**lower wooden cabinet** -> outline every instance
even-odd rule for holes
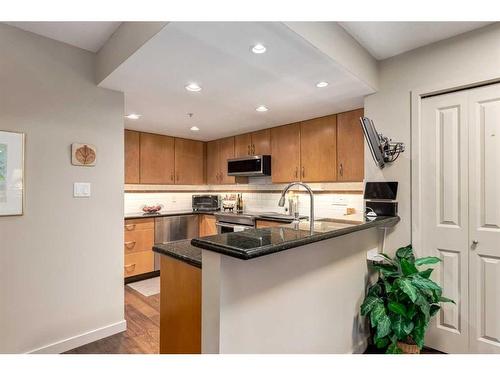
[[[143,219],[131,219],[125,220],[124,229],[124,277],[136,276],[145,273],[152,272],[154,269],[154,255],[152,249],[154,242],[154,218],[145,218]]]
[[[285,225],[286,225],[286,223],[274,221],[257,219],[256,222],[256,228],[277,227]]]
[[[201,353],[201,302],[202,304],[201,291],[202,287],[201,280],[201,269],[188,264],[179,260],[166,256],[161,256],[160,269],[160,283],[161,287],[160,298],[160,354],[197,354]]]
[[[216,235],[217,231],[216,220],[214,215],[210,215],[205,214],[201,215],[200,214],[199,227],[199,237],[209,236],[212,235]]]

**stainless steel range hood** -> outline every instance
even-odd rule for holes
[[[227,171],[228,176],[271,176],[271,155],[256,155],[254,156],[250,156],[239,158],[231,159],[227,160]]]

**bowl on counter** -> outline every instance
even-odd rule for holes
[[[158,204],[157,205],[151,206],[146,205],[142,207],[142,211],[147,214],[154,214],[158,212],[162,209],[162,206]]]

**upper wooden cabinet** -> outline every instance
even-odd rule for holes
[[[175,184],[202,184],[205,182],[204,173],[204,142],[179,138],[175,138]]]
[[[125,130],[124,135],[125,159],[125,184],[136,184],[140,183],[140,133],[135,131]]]
[[[301,159],[300,177],[301,181],[310,182],[324,182],[335,181],[337,176],[336,171],[336,146],[337,148],[336,134],[337,120],[336,115],[331,115],[302,122],[300,127],[301,131],[300,137]]]
[[[235,177],[227,175],[227,160],[235,157],[235,137],[230,137],[213,141],[207,142],[207,156],[206,160],[207,182],[209,184],[232,184],[236,182]]]
[[[364,177],[364,137],[359,118],[364,115],[364,109],[359,109],[343,113],[337,115],[337,149],[338,181],[363,181]]]
[[[271,132],[270,129],[265,129],[260,131],[236,136],[235,139],[235,157],[242,157],[252,155],[271,155],[271,143],[270,137]]]
[[[276,183],[280,183],[300,180],[300,155],[301,151],[300,142],[300,123],[293,124],[277,127],[271,129],[271,142],[272,156],[271,160],[272,164],[272,181]]]
[[[144,184],[175,184],[174,175],[174,138],[172,137],[147,133],[140,133],[140,182]]]

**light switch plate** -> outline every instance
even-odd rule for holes
[[[86,198],[91,196],[91,184],[89,183],[85,183],[77,182],[79,183],[74,183],[74,188],[73,195],[75,198],[79,198],[83,197]]]

